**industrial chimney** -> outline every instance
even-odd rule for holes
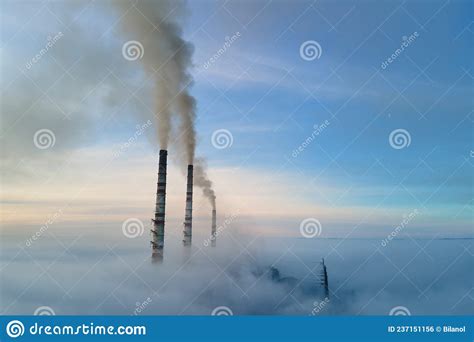
[[[214,247],[216,246],[216,209],[213,209],[212,212],[212,218],[211,235],[211,246]]]
[[[188,165],[187,172],[187,184],[186,197],[185,216],[183,236],[183,244],[186,246],[190,246],[192,241],[192,211],[193,189],[193,165]]]
[[[328,279],[327,268],[324,261],[324,257],[321,262],[322,269],[321,272],[321,284],[324,288],[325,299],[326,298],[330,299],[329,298],[329,292]]]
[[[159,162],[158,177],[156,201],[155,212],[155,216],[153,220],[153,228],[151,229],[152,237],[151,246],[152,244],[152,256],[154,261],[162,262],[163,258],[164,239],[165,217],[166,188],[167,162],[167,150],[160,150],[159,155]]]

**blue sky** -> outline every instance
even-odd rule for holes
[[[248,201],[258,207],[250,198],[262,196],[263,205],[280,196],[274,207],[285,203],[284,195],[302,211],[288,211],[288,215],[300,217],[324,216],[323,211],[336,210],[332,217],[336,220],[340,209],[348,216],[354,215],[353,223],[361,222],[354,210],[381,210],[372,223],[382,223],[386,214],[395,223],[405,214],[418,207],[427,214],[418,225],[449,224],[465,233],[471,232],[472,218],[472,4],[467,1],[389,1],[371,2],[342,1],[334,2],[288,1],[227,2],[193,1],[188,4],[187,12],[181,19],[185,37],[195,45],[192,93],[198,101],[198,155],[207,158],[210,171],[215,177],[218,198],[232,197],[228,193],[241,186],[237,180],[249,179],[266,186],[258,196],[244,191],[230,202]],[[2,136],[5,171],[10,186],[23,194],[4,193],[4,202],[22,199],[27,191],[15,182],[31,187],[45,179],[24,181],[9,177],[11,169],[18,176],[18,160],[26,160],[40,177],[52,177],[73,153],[106,151],[127,140],[144,121],[141,115],[151,104],[153,82],[148,80],[140,64],[124,60],[120,52],[125,41],[142,37],[125,37],[118,27],[119,13],[103,3],[52,3],[45,7],[40,1],[28,5],[6,1],[2,3],[2,97],[6,103],[2,107]],[[45,127],[55,131],[57,141],[55,148],[39,155],[30,142],[35,131]],[[60,31],[65,36],[26,73],[23,66],[45,45],[46,39]],[[149,158],[157,149],[151,136],[127,152],[126,158]],[[300,45],[309,40],[318,41],[322,51],[321,57],[309,62],[300,57]],[[411,145],[398,150],[391,147],[388,136],[396,129],[406,129],[411,137]],[[217,128],[232,132],[233,145],[224,149],[215,149],[210,138]],[[330,123],[296,158],[291,155],[313,132],[313,126],[326,121]],[[402,45],[403,40],[416,32],[418,36],[385,70],[380,65]],[[236,31],[241,35],[208,69],[202,67]],[[79,175],[91,174],[96,166],[85,157]],[[69,176],[59,173],[54,182],[59,188]],[[238,170],[235,180],[223,170]],[[123,167],[133,174],[137,164]],[[276,183],[266,183],[265,178],[276,176]],[[32,105],[34,110],[22,115]]]
[[[250,162],[261,167],[278,167],[284,164],[289,168],[307,175],[313,175],[344,186],[355,184],[370,187],[385,187],[387,191],[400,184],[409,190],[392,199],[394,205],[412,205],[419,202],[446,208],[470,203],[472,196],[472,162],[467,162],[472,144],[472,33],[466,29],[472,21],[472,6],[467,2],[413,2],[344,2],[331,3],[298,2],[293,7],[284,2],[271,3],[247,26],[251,13],[259,13],[266,3],[238,6],[226,5],[208,20],[208,13],[215,9],[214,5],[193,8],[189,29],[190,36],[198,28],[195,56],[203,58],[200,47],[211,45],[217,50],[226,37],[239,30],[242,36],[216,64],[219,73],[229,77],[222,80],[207,80],[206,73],[197,78],[195,90],[203,110],[203,119],[199,123],[202,131],[224,127],[233,128],[234,146],[226,155],[227,161],[243,159],[258,147]],[[312,125],[321,123],[327,119],[332,123],[298,158],[291,159],[291,153],[312,131]],[[388,144],[389,133],[398,127],[408,130],[413,140],[408,148],[397,151]],[[323,51],[320,59],[309,62],[299,57],[299,46],[306,40],[318,40]],[[419,37],[399,57],[384,70],[380,64],[399,47],[403,38],[418,31]],[[370,205],[378,204],[381,196],[362,197],[353,200]],[[232,79],[249,68],[248,74],[229,88]],[[445,185],[429,198],[445,180]],[[213,153],[211,146],[205,146],[208,153]],[[207,108],[216,96],[222,95]],[[247,131],[238,127],[253,127]]]

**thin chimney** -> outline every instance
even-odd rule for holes
[[[183,245],[187,246],[191,245],[192,241],[192,212],[193,190],[193,165],[188,165],[187,172],[187,184],[186,199],[185,216],[183,236]]]
[[[211,235],[211,246],[214,247],[216,246],[216,225],[216,209],[213,209],[212,212],[212,218]]]
[[[328,279],[327,268],[324,261],[324,257],[321,262],[322,269],[321,272],[321,285],[323,285],[324,290],[325,298],[329,299],[329,290]]]
[[[153,220],[152,237],[151,246],[152,244],[152,256],[154,261],[162,262],[163,258],[164,240],[165,218],[166,188],[167,164],[167,150],[160,150],[159,155],[159,163],[158,176],[156,200],[155,212],[155,216]]]

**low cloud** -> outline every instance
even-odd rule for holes
[[[56,314],[136,314],[136,308],[147,302],[140,315],[172,314],[209,315],[216,307],[225,306],[236,315],[280,314],[291,315],[343,315],[365,314],[386,315],[394,306],[405,306],[414,315],[447,314],[472,314],[472,278],[465,271],[473,266],[468,252],[472,247],[472,240],[454,240],[416,241],[425,247],[426,256],[417,245],[406,241],[395,241],[388,248],[376,250],[376,244],[370,240],[285,239],[257,238],[239,234],[235,226],[219,235],[217,247],[202,248],[203,233],[195,235],[193,249],[184,249],[181,244],[181,230],[169,223],[163,263],[151,263],[146,234],[133,239],[122,236],[119,223],[115,226],[102,226],[100,235],[96,227],[88,226],[80,230],[66,229],[73,233],[64,234],[63,228],[54,227],[30,247],[21,251],[13,244],[8,244],[4,255],[16,256],[6,262],[1,281],[2,314],[31,314],[37,307],[45,305],[53,308]],[[326,304],[320,305],[324,298],[319,277],[320,272],[319,259],[325,257],[329,278],[330,298]],[[9,237],[10,242],[19,242],[24,237],[18,234]],[[69,249],[65,251],[50,234],[54,234]],[[105,233],[112,238],[106,240],[100,237]],[[198,232],[203,230],[202,224],[198,224]]]

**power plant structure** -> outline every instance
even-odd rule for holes
[[[193,191],[193,165],[188,165],[187,170],[187,184],[186,195],[185,216],[183,236],[183,246],[190,246],[192,243],[192,213]]]
[[[322,267],[320,276],[321,284],[320,284],[322,287],[323,285],[325,298],[329,299],[329,290],[328,279],[327,268],[324,261],[324,257],[321,262],[321,265]]]
[[[152,221],[151,235],[152,263],[163,263],[164,257],[165,218],[166,204],[167,170],[168,150],[161,149],[159,152],[157,188],[154,217]],[[183,236],[183,246],[188,247],[192,246],[192,238],[193,200],[194,166],[190,163],[187,167],[186,195]],[[330,292],[329,288],[328,273],[324,258],[320,262],[321,267],[317,280],[317,285],[322,288],[325,301],[329,301]],[[211,227],[210,246],[216,247],[217,234],[221,233],[217,231],[217,216],[215,202],[212,202]],[[290,277],[282,278],[278,277],[271,278],[279,283],[284,284],[291,280]],[[191,257],[191,248],[184,248],[184,254],[187,260]],[[209,240],[204,244],[207,248]]]
[[[214,247],[216,246],[216,240],[217,236],[216,227],[216,209],[213,209],[212,212],[212,218],[211,235],[211,246]]]
[[[164,255],[165,218],[166,200],[167,172],[167,160],[168,154],[167,150],[161,149],[159,152],[158,175],[155,210],[154,218],[152,220],[153,227],[151,229],[152,261],[162,263]],[[191,164],[187,166],[187,177],[185,211],[183,238],[183,246],[192,246],[192,222],[193,200],[193,188],[194,166]],[[212,211],[211,244],[214,248],[216,245],[216,211],[215,207]]]
[[[164,245],[165,223],[166,190],[167,164],[167,156],[168,152],[165,150],[159,150],[159,160],[158,175],[156,199],[155,212],[154,219],[152,219],[153,227],[151,230],[152,239],[151,243],[152,247],[152,260],[156,262],[162,262],[163,260]]]

